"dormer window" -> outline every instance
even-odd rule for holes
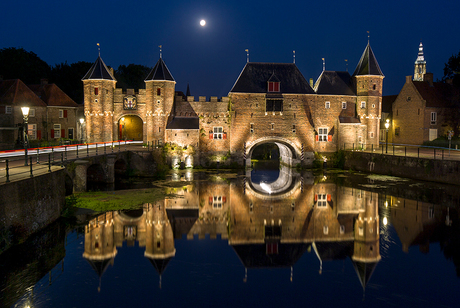
[[[276,82],[270,81],[268,83],[268,92],[279,92],[280,90],[280,82]]]

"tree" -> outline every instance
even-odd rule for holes
[[[82,104],[84,99],[83,90],[83,84],[81,80],[92,66],[92,63],[83,61],[77,62],[69,65],[67,62],[55,65],[51,70],[50,78],[50,82],[55,84],[77,103]]]
[[[27,84],[39,84],[41,78],[48,78],[51,70],[49,65],[44,61],[39,58],[34,52],[28,52],[22,48],[15,48],[11,47],[9,48],[0,49],[0,75],[2,75],[4,80],[11,79],[20,79]]]
[[[449,59],[447,63],[445,63],[444,71],[444,75],[442,79],[443,83],[450,79],[451,80],[453,80],[453,84],[457,86],[460,86],[460,52],[456,55],[452,55]]]
[[[151,69],[147,66],[134,64],[130,64],[127,66],[121,64],[115,72],[115,77],[117,80],[117,86],[127,90],[127,88],[140,89],[145,88],[145,84],[144,80],[148,75]]]

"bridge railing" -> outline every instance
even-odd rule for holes
[[[342,150],[349,151],[357,151],[386,155],[410,157],[424,158],[438,160],[460,160],[460,150],[438,147],[414,145],[387,143],[380,143],[379,146],[372,144],[356,143],[358,144],[350,143],[344,143],[341,147]]]

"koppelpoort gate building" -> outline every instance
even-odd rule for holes
[[[293,166],[299,163],[307,165],[312,162],[313,152],[334,152],[344,147],[379,147],[379,138],[382,98],[383,74],[371,48],[368,43],[353,74],[343,71],[323,71],[315,83],[307,81],[294,63],[261,63],[247,62],[227,97],[211,97],[208,102],[205,96],[200,96],[197,102],[193,96],[176,95],[174,78],[161,57],[145,80],[145,89],[124,91],[116,86],[116,79],[99,56],[83,79],[87,142],[96,142],[122,140],[138,140],[155,145],[174,144],[188,150],[177,154],[177,158],[189,165],[194,164],[208,165],[214,162],[236,162],[240,164],[249,164],[253,149],[257,146],[266,143],[273,143],[278,146],[282,161]]]

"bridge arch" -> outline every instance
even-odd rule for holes
[[[267,136],[258,139],[248,144],[246,148],[247,155],[246,156],[246,166],[251,166],[251,157],[255,148],[260,145],[265,144],[272,143],[276,144],[279,150],[280,154],[281,161],[285,164],[290,166],[294,166],[300,162],[301,152],[293,142],[285,138],[274,136]]]

